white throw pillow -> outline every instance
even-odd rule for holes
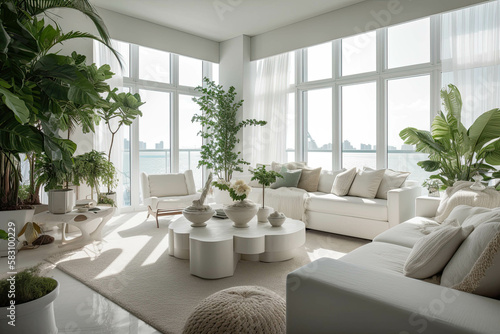
[[[354,167],[346,171],[340,173],[336,176],[332,186],[331,193],[332,193],[338,196],[343,196],[347,195],[355,177],[356,177],[356,168]]]
[[[318,186],[318,191],[321,192],[326,193],[330,193],[336,176],[340,173],[346,170],[344,169],[340,169],[342,170],[332,171],[323,171],[321,172],[319,181]]]
[[[472,214],[463,221],[462,226],[472,226],[477,227],[481,224],[500,221],[500,212],[498,209],[478,208],[473,208],[477,210],[470,210],[476,212]]]
[[[454,220],[458,221],[459,224],[463,226],[464,221],[470,217],[487,212],[491,212],[491,209],[487,208],[479,207],[475,207],[468,205],[459,205],[455,207],[454,207],[448,216],[445,220],[445,222],[450,220],[450,221]]]
[[[453,256],[460,245],[473,230],[473,226],[462,228],[456,220],[448,224],[443,225],[435,229],[429,234],[419,239],[415,244],[405,263],[403,271],[404,275],[413,278],[422,279],[430,277],[440,272],[446,265]]]
[[[280,172],[282,168],[283,167],[284,167],[289,170],[294,170],[301,169],[308,166],[306,162],[295,162],[281,163],[275,162],[273,161],[271,165],[271,169],[277,172]]]
[[[375,197],[382,199],[387,199],[387,191],[400,188],[404,183],[410,174],[409,172],[405,172],[395,171],[390,169],[386,169],[383,177]],[[364,170],[374,170],[368,167],[364,167]]]
[[[348,193],[349,196],[355,196],[365,198],[374,198],[377,193],[379,187],[385,172],[385,170],[366,170],[358,171]]]
[[[500,292],[500,222],[481,223],[461,245],[444,269],[441,279],[441,285],[467,292],[493,298],[500,298]]]
[[[149,180],[150,192],[151,196],[161,197],[172,196],[179,196],[188,195],[188,191],[185,177],[184,173],[179,173],[177,174],[152,174],[148,175]]]

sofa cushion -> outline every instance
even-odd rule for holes
[[[313,169],[305,167],[301,169],[302,171],[299,182],[297,186],[297,187],[305,190],[309,192],[316,192],[318,189],[319,180],[321,171],[321,167]]]
[[[494,298],[500,298],[500,222],[481,223],[462,244],[456,252],[445,268],[441,280],[441,285],[454,288],[463,291]]]
[[[356,176],[356,169],[355,167],[340,173],[336,176],[332,186],[331,193],[332,193],[338,196],[343,196],[347,195],[354,179]]]
[[[454,208],[459,205],[468,205],[476,207],[481,207],[492,208],[500,206],[500,192],[499,192],[492,188],[487,188],[482,191],[470,189],[470,186],[474,183],[467,181],[456,181],[453,187],[447,188],[438,208],[436,215],[435,220],[439,222],[443,222]]]
[[[404,266],[404,275],[409,277],[421,279],[430,277],[442,271],[455,252],[463,241],[472,231],[474,227],[470,226],[462,228],[456,220],[442,225],[435,229],[429,234],[417,240]]]
[[[500,222],[500,208],[496,209],[478,208],[472,208],[470,211],[475,213],[471,213],[463,222],[462,226],[472,226],[477,227],[481,224],[492,222]]]
[[[414,246],[417,241],[426,235],[426,232],[430,232],[434,229],[440,226],[438,223],[431,219],[420,217],[414,217],[383,232],[373,239],[374,242],[382,242],[389,243],[410,248]]]
[[[342,170],[332,171],[327,171],[323,170],[320,175],[317,191],[325,193],[330,193],[336,176],[340,173],[346,170],[344,169],[340,169]]]
[[[273,189],[275,189],[283,187],[297,187],[299,181],[301,176],[302,170],[300,169],[292,170],[288,170],[283,166],[281,170],[280,169],[280,174],[284,177],[282,178],[278,178],[277,181],[270,186]]]
[[[355,216],[361,218],[384,221],[387,221],[388,217],[387,210],[387,201],[379,199],[369,199],[357,197],[345,196],[337,196],[333,194],[313,193],[309,193],[309,199],[307,200],[306,209],[312,211],[347,216]]]
[[[387,192],[390,190],[401,188],[410,174],[409,172],[405,172],[395,171],[390,169],[386,169],[383,177],[379,187],[377,191],[376,198],[387,199]],[[364,170],[374,170],[368,167],[364,167]]]
[[[456,220],[461,225],[471,216],[480,215],[478,214],[487,213],[485,212],[490,213],[492,209],[481,207],[475,207],[467,205],[459,205],[455,207],[454,207],[448,216],[445,220],[445,221],[452,220]]]
[[[411,249],[397,245],[379,242],[372,242],[354,250],[340,258],[339,261],[355,264],[364,267],[379,271],[383,271],[392,273],[402,275],[404,265],[411,251]]]
[[[148,175],[150,191],[150,196],[162,197],[169,196],[181,196],[188,195],[188,190],[184,173],[179,173],[177,174],[152,174]]]
[[[375,196],[379,187],[385,172],[385,170],[362,170],[358,171],[350,188],[348,195],[353,196],[368,198],[375,198]]]

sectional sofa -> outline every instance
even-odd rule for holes
[[[500,221],[500,208],[488,209],[458,205],[441,225],[431,218],[437,215],[439,199],[420,197],[416,203],[417,216],[378,235],[374,240],[337,260],[324,258],[315,261],[289,274],[287,278],[287,333],[402,333],[499,333],[500,329]],[[414,248],[435,237],[445,224],[456,224],[461,233],[466,231],[450,254],[446,254],[452,239],[441,240],[435,239],[434,247],[428,247],[426,251],[435,253],[422,257],[427,266],[439,259],[441,267],[432,268],[439,273],[424,280],[406,277],[409,258],[419,253]],[[452,259],[442,258],[445,254]],[[425,271],[425,265],[419,269]],[[424,277],[430,274],[422,272]]]
[[[287,217],[304,221],[307,228],[322,231],[366,239],[370,239],[392,227],[415,216],[415,199],[421,195],[422,188],[418,186],[417,182],[403,179],[397,187],[386,187],[385,193],[381,195],[377,192],[381,183],[374,188],[370,197],[363,197],[363,189],[355,196],[348,191],[346,195],[339,196],[331,192],[338,175],[347,171],[341,170],[339,171],[320,171],[317,184],[308,190],[296,187],[282,187],[275,189],[265,188],[265,205],[273,208],[284,213]],[[241,174],[234,177],[249,182],[253,189],[248,198],[262,205],[262,187],[254,181],[250,182],[252,174]],[[304,165],[297,165],[297,163],[292,163],[284,166],[288,168],[308,168]],[[276,170],[280,167],[269,166]]]

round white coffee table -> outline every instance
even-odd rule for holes
[[[305,224],[300,221],[287,218],[284,224],[280,227],[273,227],[268,223],[258,223],[255,216],[250,223],[248,228],[236,228],[232,226],[232,220],[211,218],[205,227],[191,227],[191,223],[183,217],[180,217],[169,225],[169,255],[182,259],[190,259],[190,273],[196,276],[208,279],[217,279],[233,275],[237,264],[240,259],[267,262],[275,262],[287,260],[293,258],[298,250],[305,242]]]

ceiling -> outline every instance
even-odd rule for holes
[[[89,0],[94,5],[112,11],[206,38],[219,42],[243,35],[253,36],[319,15],[328,12],[364,1],[365,0]]]

